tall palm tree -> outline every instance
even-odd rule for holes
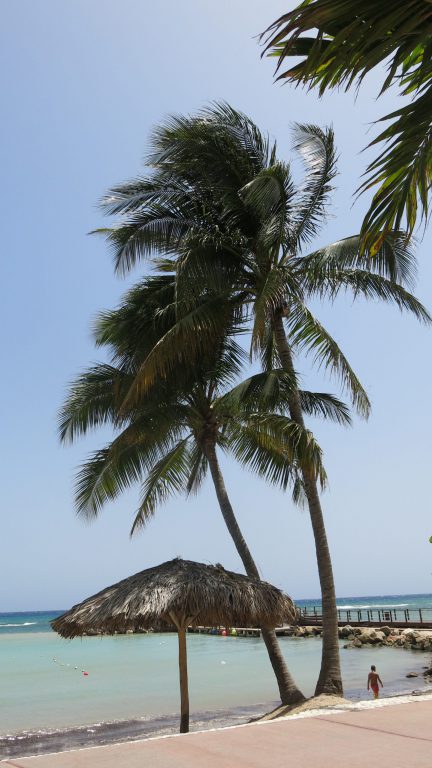
[[[264,34],[267,51],[278,58],[278,77],[310,88],[317,87],[321,96],[327,89],[359,87],[367,74],[378,66],[386,65],[387,72],[383,74],[380,95],[391,86],[399,89],[399,94],[408,97],[410,102],[379,119],[388,125],[369,145],[384,144],[378,155],[366,169],[367,178],[359,189],[376,188],[375,195],[362,225],[362,234],[368,248],[379,245],[386,233],[405,224],[407,236],[412,235],[420,206],[421,217],[427,221],[432,170],[432,69],[431,58],[432,32],[432,6],[423,0],[393,0],[389,3],[372,0],[304,0],[294,8],[276,20]],[[297,58],[294,65],[281,72],[291,56]]]
[[[397,233],[390,233],[372,258],[360,245],[360,235],[351,236],[306,255],[302,252],[322,227],[336,166],[333,132],[313,126],[298,126],[295,131],[295,147],[305,163],[304,181],[295,186],[288,164],[277,159],[276,148],[251,120],[226,104],[216,104],[194,117],[174,116],[154,132],[148,160],[150,174],[112,189],[102,203],[108,213],[122,216],[118,225],[102,230],[113,250],[116,270],[127,273],[141,258],[156,260],[162,255],[176,272],[176,297],[183,309],[178,323],[166,332],[141,365],[125,401],[131,403],[158,377],[170,376],[180,345],[190,361],[196,361],[210,343],[225,307],[237,305],[240,318],[251,321],[251,352],[261,357],[265,371],[279,366],[297,383],[294,360],[300,350],[313,356],[316,362],[338,377],[359,414],[367,418],[370,407],[367,395],[335,340],[331,337],[309,308],[308,301],[314,297],[334,299],[343,289],[368,299],[389,301],[429,323],[427,311],[403,286],[412,284],[415,261],[404,239]],[[338,642],[336,598],[330,556],[315,473],[307,465],[301,466],[297,489],[306,495],[314,534],[323,608],[323,641],[321,669],[315,693],[342,693]],[[289,391],[288,406],[292,421],[304,430],[304,410],[298,383]],[[195,299],[207,292],[209,299],[204,314]]]
[[[73,440],[93,428],[109,422],[119,433],[106,447],[95,452],[77,474],[76,499],[78,513],[88,519],[97,516],[106,501],[113,499],[129,485],[137,481],[142,482],[142,497],[130,534],[143,527],[161,503],[174,493],[189,493],[198,491],[209,468],[224,520],[248,575],[260,578],[258,570],[236,519],[224,482],[217,454],[218,447],[231,454],[243,465],[285,489],[290,482],[296,489],[300,462],[310,465],[312,473],[325,483],[320,451],[308,430],[298,428],[283,412],[290,380],[282,371],[273,372],[278,388],[278,413],[239,408],[252,388],[250,382],[223,395],[224,389],[238,377],[244,362],[244,352],[229,335],[222,338],[216,348],[191,371],[179,366],[174,380],[162,381],[130,408],[124,408],[124,399],[135,378],[140,362],[169,323],[175,319],[175,284],[170,274],[147,279],[129,292],[120,308],[100,316],[96,331],[97,344],[111,348],[112,364],[94,365],[75,380],[60,414],[60,436],[62,441]],[[282,702],[292,704],[304,699],[286,666],[274,631],[263,629],[262,633],[277,680]],[[301,397],[308,412],[334,419],[343,424],[350,423],[348,411],[339,400],[329,395],[303,392]]]

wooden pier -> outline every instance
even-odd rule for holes
[[[339,626],[351,625],[352,626],[365,626],[369,627],[392,626],[398,628],[432,629],[432,608],[412,609],[401,608],[363,609],[342,609],[338,610],[338,622]],[[322,625],[322,613],[316,607],[309,609],[300,609],[300,614],[299,625],[304,626],[318,626]]]
[[[432,629],[432,608],[413,609],[389,608],[390,609],[338,609],[338,625],[342,627],[348,625],[355,627],[374,627],[391,626],[397,628]],[[319,608],[314,607],[309,609],[299,609],[299,617],[298,626],[322,626],[322,615]],[[234,636],[239,637],[260,637],[262,629],[250,627],[235,627]],[[189,633],[208,634],[220,635],[224,628],[199,626],[187,628]],[[286,625],[274,628],[277,636],[289,636],[295,633],[296,626]],[[230,628],[225,628],[229,637],[231,632]]]
[[[261,628],[254,628],[235,627],[235,637],[261,637]],[[214,628],[216,627],[209,627],[200,626],[196,627],[188,627],[188,633],[209,634],[220,635],[224,628],[222,627]],[[288,636],[294,634],[295,628],[289,625],[285,625],[280,627],[276,627],[275,631],[278,636]],[[230,634],[230,629],[228,629],[227,636],[234,636]]]

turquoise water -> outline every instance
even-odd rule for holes
[[[57,611],[19,614],[0,614],[0,738],[26,732],[64,731],[75,726],[85,726],[88,733],[94,732],[102,722],[144,720],[150,729],[153,718],[165,718],[170,727],[175,730],[179,705],[177,636],[172,633],[91,637],[69,641],[59,637],[49,629],[49,621]],[[204,714],[209,721],[221,710],[227,722],[242,714],[245,704],[257,713],[270,709],[277,701],[277,689],[264,645],[260,638],[237,638],[191,634],[188,638],[188,654],[191,710],[192,721],[199,721]],[[407,692],[423,686],[423,677],[408,681],[405,676],[410,671],[421,672],[421,667],[429,662],[428,656],[404,648],[341,649],[345,693],[350,698],[366,698],[365,682],[370,664],[376,664],[385,684],[384,693]],[[321,643],[319,639],[281,638],[281,646],[290,669],[305,694],[312,694],[320,666]],[[385,605],[408,604],[411,608],[432,606],[432,595],[345,599],[337,601],[339,605]],[[299,605],[318,605],[316,601],[298,601]]]

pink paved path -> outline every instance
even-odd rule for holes
[[[382,768],[432,768],[432,702],[421,701],[360,711],[353,711],[295,720],[284,720],[214,731],[93,748],[36,757],[6,760],[2,765],[23,768],[286,768],[290,766],[310,768],[364,768],[372,764]]]

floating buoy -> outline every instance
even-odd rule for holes
[[[87,676],[90,674],[86,671],[82,670],[83,671],[83,675],[85,676]]]
[[[224,628],[221,632],[221,636],[227,637],[225,636],[227,636],[227,633],[225,629]]]
[[[230,634],[231,636],[236,637],[237,635],[237,631],[234,627],[232,630],[231,628]]]

